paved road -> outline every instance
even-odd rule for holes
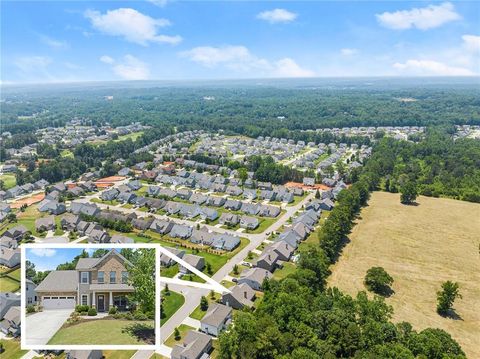
[[[42,345],[47,343],[66,321],[70,315],[72,311],[71,309],[66,309],[62,310],[47,310],[26,316],[26,331],[26,343],[29,345]]]

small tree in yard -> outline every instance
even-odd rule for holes
[[[212,273],[212,269],[211,264],[207,262],[206,265],[206,270],[209,275],[213,274]]]
[[[456,298],[463,298],[459,292],[459,285],[457,282],[447,281],[442,284],[442,290],[437,292],[437,312],[442,315],[446,315],[450,311],[452,310],[453,304]]]
[[[410,204],[414,203],[415,199],[416,199],[418,194],[416,186],[414,182],[410,181],[409,181],[403,185],[400,189],[401,195],[400,200],[402,204]]]
[[[318,189],[317,189],[315,194],[315,198],[318,199],[320,199],[321,195],[320,197],[320,193]]]
[[[143,248],[137,249],[138,255],[135,259],[135,264],[127,266],[128,274],[128,282],[134,287],[135,291],[130,297],[134,302],[138,303],[140,309],[143,313],[154,312],[155,308],[155,252],[150,249]]]
[[[165,284],[165,289],[164,287],[165,294],[169,294],[170,293],[169,290],[168,284]]]
[[[210,292],[210,297],[211,299],[215,299],[215,293],[212,289]]]
[[[209,304],[207,298],[204,296],[201,297],[200,307],[202,311],[206,311],[208,308]]]
[[[233,268],[233,273],[236,275],[238,275],[238,266],[236,263]]]
[[[389,291],[390,287],[394,281],[392,277],[381,267],[371,267],[367,272],[365,278],[364,283],[368,289],[378,294],[384,294]]]
[[[177,326],[174,331],[174,337],[176,341],[177,339],[177,341],[181,339],[180,331],[179,330]]]

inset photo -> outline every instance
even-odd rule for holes
[[[156,335],[155,325],[156,291],[156,264],[157,260],[155,247],[140,245],[126,245],[122,246],[96,245],[41,246],[29,245],[22,249],[23,270],[22,301],[24,316],[22,330],[22,346],[31,349],[46,348],[52,346],[80,348],[84,346],[106,347],[135,346],[154,346]]]

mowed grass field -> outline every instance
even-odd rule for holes
[[[373,266],[382,266],[394,279],[393,289],[395,293],[385,301],[394,307],[394,322],[409,321],[418,331],[428,327],[441,328],[448,332],[458,341],[469,358],[480,358],[480,255],[479,251],[480,233],[480,205],[456,200],[421,197],[417,198],[418,206],[406,206],[400,204],[399,195],[381,192],[374,192],[350,236],[350,242],[346,246],[339,260],[333,267],[329,283],[352,295],[365,288],[363,282],[366,271]],[[459,282],[463,299],[457,299],[453,307],[461,319],[443,318],[436,313],[436,292],[443,282],[448,280]]]

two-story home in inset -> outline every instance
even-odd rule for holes
[[[87,305],[96,308],[98,312],[107,312],[113,305],[119,310],[128,310],[131,304],[129,303],[127,298],[128,294],[134,292],[134,288],[128,283],[128,272],[127,267],[132,264],[118,252],[113,249],[101,258],[80,258],[77,263],[75,270],[58,270],[50,272],[46,278],[36,287],[37,297],[44,309],[74,309],[75,305]]]

